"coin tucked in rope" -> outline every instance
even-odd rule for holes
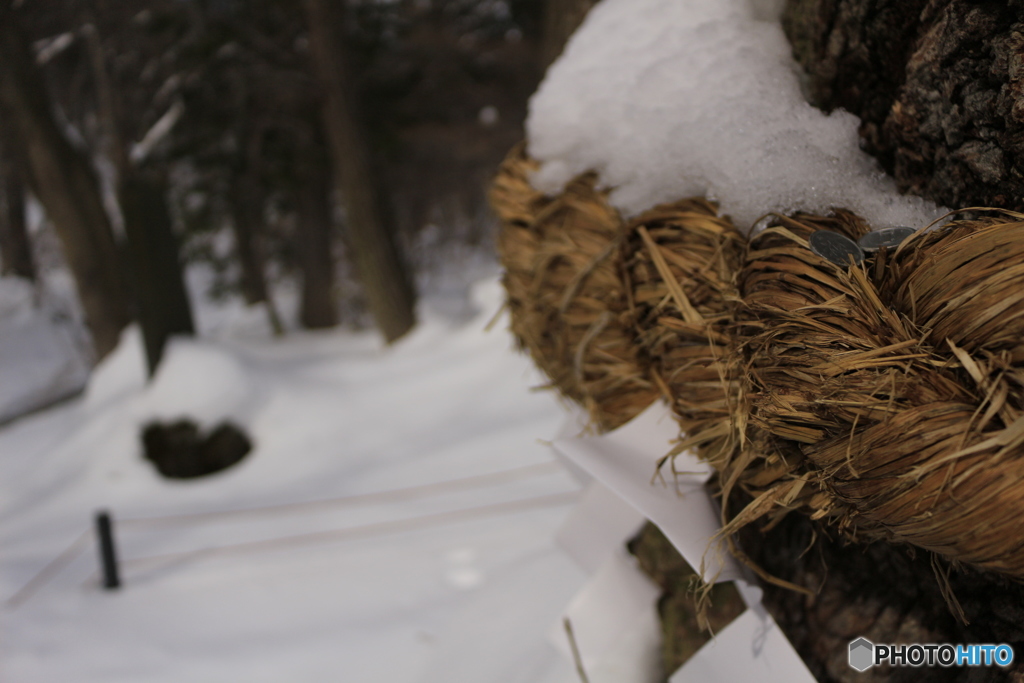
[[[864,252],[857,243],[842,234],[826,230],[819,230],[810,235],[808,242],[811,249],[815,254],[830,261],[837,266],[846,267],[850,265],[851,258],[855,265],[861,264],[865,256]]]
[[[873,252],[883,248],[893,249],[897,247],[915,232],[914,228],[904,227],[894,227],[867,233],[860,238],[857,243],[860,248],[865,252]]]

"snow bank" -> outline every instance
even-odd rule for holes
[[[14,277],[0,278],[0,424],[78,393],[82,390],[88,379],[90,368],[89,353],[82,345],[81,334],[70,315],[61,310],[57,302],[45,297],[37,306],[35,287],[28,281]]]
[[[615,188],[610,201],[629,216],[661,203],[695,195],[712,197],[743,229],[767,212],[809,211],[824,212],[835,205],[853,209],[878,228],[899,225],[919,227],[943,212],[930,202],[900,195],[872,158],[858,148],[857,117],[840,110],[827,115],[807,103],[800,90],[800,74],[778,20],[778,2],[751,0],[605,0],[596,6],[552,68],[531,102],[527,126],[530,154],[545,163],[533,179],[538,188],[554,194],[577,173],[598,170],[604,185]]]
[[[544,632],[587,578],[554,546],[553,535],[579,489],[536,438],[554,433],[563,415],[554,393],[528,391],[544,380],[527,357],[513,353],[509,334],[483,329],[504,298],[496,276],[474,288],[467,304],[478,313],[464,324],[453,323],[432,304],[421,308],[421,324],[399,343],[386,348],[375,331],[301,331],[277,340],[241,334],[239,338],[174,340],[156,377],[147,384],[141,336],[134,325],[125,332],[119,347],[98,366],[84,398],[0,428],[0,599],[7,602],[80,535],[97,507],[113,511],[125,588],[112,595],[97,589],[95,552],[89,544],[15,606],[0,605],[0,680],[90,683],[177,683],[181,681],[348,681],[566,683],[577,680],[570,664],[546,643]],[[242,464],[211,477],[178,483],[160,478],[141,456],[138,427],[151,418],[173,419],[186,414],[207,425],[229,416],[252,434],[256,449]],[[261,512],[154,524],[149,517],[254,509]],[[266,542],[271,546],[221,554],[209,549]],[[420,486],[418,494],[394,495],[394,491]],[[290,544],[311,534],[320,541]]]
[[[175,339],[170,343],[163,361],[138,407],[139,416],[166,421],[178,419],[199,419],[206,428],[226,419],[245,420],[245,410],[253,389],[239,360],[214,343],[187,339]]]

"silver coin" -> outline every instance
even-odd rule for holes
[[[846,267],[850,265],[851,257],[856,265],[864,261],[864,252],[854,241],[843,235],[832,231],[821,230],[812,234],[809,239],[809,245],[812,251],[819,256],[826,259],[839,266]]]
[[[858,241],[858,245],[866,252],[874,252],[884,247],[892,249],[896,247],[916,231],[912,228],[906,227],[894,227],[876,231],[870,232],[862,236]]]

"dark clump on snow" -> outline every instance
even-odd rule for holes
[[[242,429],[228,422],[221,423],[205,436],[201,434],[198,426],[191,420],[184,419],[171,423],[151,422],[144,427],[141,436],[145,458],[153,463],[159,473],[166,478],[183,479],[202,477],[224,470],[241,461],[252,450],[252,442]]]

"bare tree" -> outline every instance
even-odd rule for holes
[[[69,143],[55,121],[49,99],[27,43],[19,29],[11,0],[0,0],[0,102],[23,147],[29,184],[55,226],[63,245],[66,257],[74,277],[98,358],[102,358],[116,347],[120,333],[130,320],[128,300],[121,276],[116,246],[95,174],[87,158]]]
[[[340,28],[342,18],[335,13],[337,3],[326,0],[303,0],[309,34],[313,66],[323,91],[323,123],[331,154],[336,184],[344,202],[347,215],[347,228],[351,257],[366,293],[370,310],[386,340],[392,342],[408,332],[415,323],[415,294],[398,252],[383,195],[376,181],[366,137],[357,107],[357,95],[350,75]]]

